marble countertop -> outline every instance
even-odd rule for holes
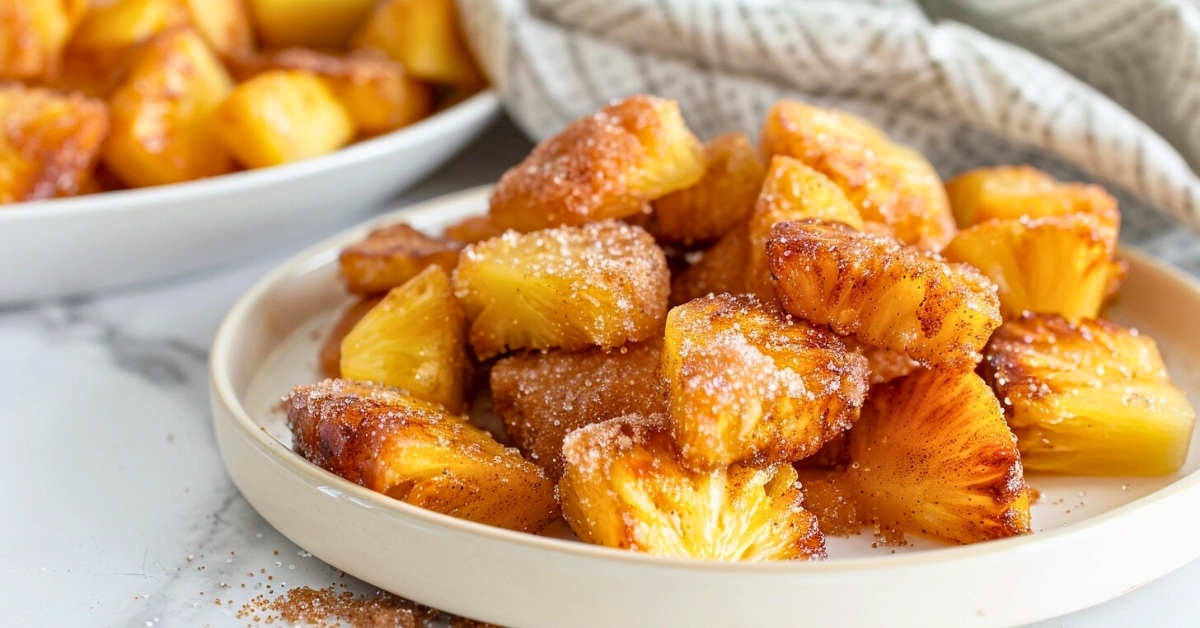
[[[113,294],[0,310],[0,436],[5,446],[0,465],[5,484],[0,519],[0,624],[31,626],[239,626],[265,624],[274,616],[251,603],[303,586],[373,593],[375,589],[325,564],[279,534],[250,507],[225,473],[211,430],[206,362],[208,347],[225,312],[254,281],[308,244],[297,242],[275,248],[255,262]],[[1085,611],[1039,624],[1044,627],[1195,626],[1200,620],[1200,560],[1120,598]],[[397,201],[403,205],[492,180],[527,151],[529,144],[504,120],[456,160]],[[1200,276],[1200,239],[1172,228],[1156,217],[1143,213],[1125,217],[1128,242]]]

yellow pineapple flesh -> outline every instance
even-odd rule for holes
[[[485,79],[474,61],[461,30],[454,0],[385,0],[376,3],[376,7],[354,37],[355,45],[380,49],[400,63],[415,77],[440,84],[477,88],[485,83]]]
[[[430,265],[437,265],[448,271],[453,271],[457,264],[461,245],[454,241],[429,237],[406,224],[401,223],[377,228],[371,231],[363,240],[344,249],[339,257],[340,270],[349,291],[365,295],[381,294],[403,284]]]
[[[714,242],[746,220],[753,208],[763,182],[765,171],[756,149],[747,137],[740,133],[729,133],[717,137],[705,145],[706,166],[703,177],[695,184],[662,197],[653,203],[653,210],[644,226],[659,242],[686,247]]]
[[[537,532],[559,516],[553,485],[540,468],[523,459],[517,451],[497,443],[491,435],[437,405],[414,399],[388,387],[342,380],[326,380],[318,384],[297,386],[287,398],[288,420],[296,451],[309,461],[352,482],[410,504],[463,519],[514,530]]]
[[[963,229],[995,219],[1004,220],[1017,220],[1023,217],[1035,218],[1074,213],[1092,214],[1105,226],[1109,228],[1114,238],[1119,228],[1120,216],[1116,199],[1099,186],[1087,184],[1060,182],[1046,173],[1029,166],[997,166],[970,170],[946,182],[946,188],[958,227]]]
[[[359,136],[373,136],[406,126],[423,118],[432,111],[434,94],[432,86],[409,76],[402,65],[382,55],[361,51],[351,54],[336,55],[302,48],[289,48],[268,54],[244,56],[232,63],[234,74],[243,80],[270,70],[301,70],[313,73],[329,86],[334,95],[349,115]]]
[[[550,478],[559,479],[563,473],[562,444],[566,435],[579,427],[630,414],[652,415],[665,412],[667,408],[666,387],[659,374],[662,346],[661,340],[656,339],[609,350],[596,348],[572,352],[557,350],[516,354],[499,359],[490,371],[490,386],[494,409],[504,422],[506,432],[515,444],[527,453],[530,460],[546,469]]]
[[[747,289],[763,300],[774,299],[774,291],[766,257],[766,244],[776,223],[809,219],[819,219],[842,223],[857,230],[862,230],[864,225],[856,207],[849,201],[844,192],[827,177],[796,159],[785,156],[774,156],[749,221],[749,266],[745,269]]]
[[[1059,314],[1071,320],[1097,317],[1114,272],[1110,266],[1114,251],[1109,231],[1092,215],[1076,213],[1014,220],[993,220],[962,230],[942,253],[948,260],[970,264],[984,273],[997,285],[1002,315],[1006,321],[1016,318],[1026,311]]]
[[[412,397],[440,404],[452,412],[461,412],[466,408],[465,395],[470,367],[465,348],[466,324],[462,308],[455,297],[448,273],[439,266],[429,266],[414,278],[392,290],[355,325],[341,342],[340,377],[348,379],[374,382],[403,390]]]
[[[1005,421],[1000,405],[986,383],[974,372],[956,373],[934,370],[921,370],[871,390],[861,416],[848,435],[846,481],[857,500],[859,516],[867,523],[903,533],[921,534],[963,544],[1030,533],[1029,490],[1025,483],[1017,441]]]
[[[861,342],[905,354],[923,365],[968,371],[980,361],[982,347],[1001,320],[995,285],[974,268],[960,264],[950,264],[935,254],[904,246],[893,240],[855,231],[839,223],[808,221],[776,224],[767,245],[769,263],[779,301],[788,313],[818,324],[828,324],[838,334],[854,334]]]
[[[1001,400],[1018,440],[1027,470],[1078,475],[1161,475],[1177,471],[1186,460],[1196,413],[1184,394],[1171,382],[1155,342],[1147,336],[1104,320],[1083,320],[1073,324],[1060,316],[1038,314],[1007,322],[994,335],[986,350],[984,372]]]
[[[329,332],[318,353],[318,361],[322,374],[329,378],[341,378],[341,346],[345,337],[370,310],[381,301],[383,297],[364,297],[347,308],[341,315]]]
[[[662,418],[631,415],[583,427],[567,435],[563,450],[567,470],[558,485],[564,516],[581,541],[659,555],[732,561],[805,560],[825,558],[824,539],[812,514],[803,509],[795,471],[790,465],[780,464],[758,469],[736,465],[701,474],[690,471],[673,459],[671,441]]]
[[[67,41],[86,8],[86,0],[0,0],[0,80],[9,79],[37,81],[53,78],[57,74],[62,53]]]
[[[607,106],[594,114],[574,121],[557,135],[539,144],[527,158],[504,174],[493,191],[489,212],[495,225],[524,232],[566,224],[577,225],[596,220],[625,218],[649,211],[649,203],[671,192],[689,187],[700,180],[705,170],[703,146],[687,127],[675,101],[645,96],[635,96]]]
[[[218,136],[212,115],[232,89],[232,81],[223,66],[201,37],[189,28],[167,30],[149,41],[134,67],[110,98],[111,131],[102,151],[103,163],[126,184],[137,187],[174,183],[227,173],[234,168],[231,156]]]
[[[848,350],[832,332],[786,315],[776,308],[747,296],[719,295],[697,299],[672,309],[667,318],[662,370],[669,386],[671,427],[682,465],[697,471],[709,471],[738,462],[757,466],[798,460],[816,452],[822,445],[849,428],[857,418],[867,389],[866,359]]]
[[[510,350],[562,348],[569,351],[592,347],[610,348],[660,335],[666,313],[669,277],[665,256],[645,230],[611,220],[574,227],[562,227],[523,234],[512,232],[464,248],[454,275],[455,292],[463,304],[470,324],[469,339],[477,357],[485,360]]]
[[[306,70],[269,70],[237,85],[214,113],[215,127],[226,147],[242,165],[253,169],[283,164],[329,153],[353,140],[355,128],[349,113],[335,95],[329,85],[315,74]]]
[[[769,111],[760,138],[764,154],[768,156],[785,155],[797,159],[831,179],[855,205],[864,221],[884,225],[899,239],[908,244],[932,251],[940,250],[954,235],[955,223],[942,183],[932,165],[916,151],[891,141],[881,130],[862,119],[842,111],[822,109],[796,101],[779,101]]]
[[[0,204],[74,195],[81,192],[89,181],[103,141],[108,130],[107,109],[103,102],[78,95],[14,84],[0,84]]]

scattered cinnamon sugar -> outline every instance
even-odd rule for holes
[[[237,613],[237,618],[250,620],[257,624],[272,625],[279,622],[329,628],[347,625],[356,628],[424,628],[436,620],[453,628],[492,628],[492,624],[487,624],[461,617],[449,615],[386,592],[378,592],[372,597],[339,590],[333,585],[325,588],[298,587],[274,598],[258,595],[243,606]]]

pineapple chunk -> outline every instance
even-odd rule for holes
[[[355,38],[357,45],[380,49],[399,62],[415,77],[440,84],[475,87],[481,86],[485,80],[470,53],[460,29],[454,0],[383,0],[371,15]]]
[[[406,126],[429,115],[433,106],[433,90],[431,86],[408,76],[401,65],[383,56],[363,52],[338,56],[301,48],[290,48],[265,56],[242,57],[235,64],[234,74],[245,78],[273,69],[310,71],[325,81],[353,120],[357,134],[366,136],[377,135]]]
[[[364,297],[346,309],[330,331],[318,354],[319,365],[322,373],[328,378],[341,378],[341,346],[345,337],[370,310],[381,301],[383,297]]]
[[[518,354],[499,359],[491,370],[490,381],[494,410],[503,420],[507,434],[536,464],[543,467],[551,478],[558,479],[563,475],[562,445],[565,436],[576,428],[629,414],[656,415],[667,411],[666,387],[658,373],[662,349],[661,340],[629,344],[608,351],[596,348],[575,352],[556,350]]]
[[[859,421],[849,433],[846,480],[857,498],[860,514],[869,522],[884,529],[906,533],[919,533],[962,544],[1030,533],[1029,491],[1025,484],[1016,439],[1006,424],[999,404],[985,382],[976,373],[920,370],[871,391]]]
[[[107,109],[103,102],[73,94],[66,94],[46,89],[24,87],[18,84],[0,84],[0,118],[3,122],[3,130],[0,134],[0,204],[72,195],[81,192],[87,182],[108,128]]]
[[[1058,316],[1038,314],[1007,322],[994,335],[986,350],[985,373],[1003,403],[1010,424],[1017,435],[1025,467],[1029,470],[1080,475],[1160,475],[1175,472],[1185,463],[1196,413],[1182,392],[1172,384],[1153,339],[1104,320],[1084,320],[1074,324]]]
[[[722,560],[804,560],[825,558],[824,539],[812,514],[802,508],[795,470],[785,463],[759,469],[736,465],[706,473],[691,472],[672,459],[672,445],[661,417],[647,419],[634,414],[581,428],[566,436],[563,453],[567,469],[558,486],[564,516],[581,541],[660,555]]]
[[[393,289],[355,325],[342,341],[340,367],[341,378],[375,382],[400,389],[415,398],[440,404],[454,413],[465,411],[465,393],[470,367],[465,348],[466,327],[462,308],[453,294],[450,277],[442,267],[431,265],[402,286]]]
[[[250,16],[260,42],[270,47],[304,46],[313,48],[344,49],[356,29],[368,18],[374,5],[374,0],[246,0]]]
[[[443,230],[443,237],[449,240],[464,244],[472,244],[503,235],[503,230],[496,227],[486,215],[480,216],[470,216],[448,226]]]
[[[863,222],[855,206],[849,201],[844,192],[825,176],[796,159],[785,156],[775,156],[772,161],[749,221],[749,264],[746,270],[746,288],[767,302],[775,297],[766,255],[766,247],[773,225],[779,222],[796,221],[811,218],[840,222],[857,230],[862,230]]]
[[[942,253],[948,260],[970,264],[983,272],[997,285],[1002,315],[1006,321],[1016,318],[1026,311],[1059,314],[1071,320],[1096,317],[1108,289],[1111,273],[1110,262],[1114,252],[1109,231],[1092,215],[1076,213],[980,223],[960,232]]]
[[[254,47],[252,30],[244,0],[183,0],[193,25],[217,53],[223,57],[230,58],[250,53]]]
[[[287,399],[288,421],[297,452],[309,461],[352,482],[410,504],[463,519],[515,530],[536,532],[560,515],[552,483],[537,466],[524,460],[515,449],[503,447],[486,432],[433,404],[417,400],[385,387],[341,380],[326,380],[318,384],[297,386]]]
[[[149,40],[160,33],[188,23],[189,17],[186,7],[178,0],[118,0],[114,2],[97,4],[89,8],[71,39],[70,46],[73,50],[84,51],[91,55],[109,55]]]
[[[761,136],[764,153],[768,156],[785,155],[796,158],[825,175],[841,188],[867,222],[885,224],[902,242],[932,251],[940,250],[954,235],[955,224],[943,186],[935,170],[919,153],[891,141],[877,128],[865,121],[845,112],[821,109],[796,101],[779,101],[769,112]]]
[[[694,185],[702,176],[705,168],[702,145],[686,126],[676,102],[647,96],[635,96],[610,105],[590,116],[574,121],[556,136],[539,144],[526,159],[503,174],[492,195],[489,214],[497,227],[525,232],[560,225],[629,217],[649,210],[649,202],[675,191]]]
[[[773,305],[764,305],[752,297],[723,295],[699,298],[671,310],[667,318],[662,370],[669,386],[671,427],[682,465],[701,473],[739,462],[756,466],[798,460],[816,452],[822,445],[849,428],[857,418],[867,390],[867,369],[865,357],[848,351],[833,332],[784,315]]]
[[[1004,220],[1017,220],[1023,217],[1035,218],[1074,213],[1092,214],[1111,230],[1114,240],[1119,227],[1120,216],[1116,199],[1099,186],[1086,184],[1060,182],[1044,172],[1028,166],[1000,166],[970,170],[947,182],[946,187],[953,213],[959,228],[963,229],[995,219]]]
[[[173,183],[222,174],[233,170],[232,160],[214,131],[212,120],[214,110],[232,89],[232,82],[222,65],[195,31],[185,28],[161,33],[152,39],[134,67],[110,98],[112,130],[102,152],[104,164],[126,184],[137,187]]]
[[[909,374],[920,366],[915,360],[903,353],[866,344],[860,341],[855,336],[840,336],[843,342],[848,350],[861,354],[867,361],[869,376],[869,384],[874,385],[884,383]]]
[[[770,268],[781,305],[788,313],[818,324],[827,324],[839,334],[854,334],[864,343],[906,354],[921,364],[962,371],[972,369],[981,359],[981,351],[992,331],[1002,323],[995,286],[973,267],[948,263],[935,254],[903,246],[896,241],[854,231],[839,223],[808,221],[776,224],[767,245]]]
[[[297,70],[271,70],[238,85],[230,95],[215,111],[215,124],[217,132],[227,148],[241,164],[253,168],[274,166],[331,152],[350,142],[354,135],[353,121],[325,82],[310,72]]]
[[[439,265],[447,271],[453,271],[457,264],[461,246],[457,242],[429,237],[405,224],[397,224],[373,229],[363,241],[345,248],[339,256],[340,269],[350,291],[362,295],[382,294],[406,282],[430,265]]]
[[[613,221],[607,221],[575,227],[559,227],[523,235],[513,232],[465,248],[455,272],[455,288],[470,321],[470,341],[478,358],[487,360],[508,350],[561,348],[570,351],[596,346],[610,348],[650,338],[661,332],[666,313],[669,279],[665,256],[645,230]]]
[[[671,193],[653,202],[653,211],[648,217],[646,229],[661,242],[690,248],[699,243],[715,242],[749,217],[763,182],[764,169],[754,146],[743,133],[729,133],[716,138],[705,145],[706,166],[703,177],[694,185]]]
[[[86,0],[0,0],[0,79],[11,79],[36,81],[54,77],[57,73],[61,55],[69,37],[86,8]]]
[[[750,253],[750,244],[747,224],[742,224],[720,239],[713,247],[702,252],[697,260],[672,277],[669,303],[673,307],[703,296],[722,293],[741,294],[746,292],[747,282],[747,265]]]

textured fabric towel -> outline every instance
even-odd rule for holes
[[[1094,179],[1117,191],[1127,214],[1146,204],[1200,232],[1200,181],[1193,170],[1200,162],[1200,4],[1184,0],[862,0],[458,0],[469,39],[516,121],[533,138],[543,138],[613,98],[644,91],[679,100],[688,123],[704,138],[729,130],[741,130],[755,137],[768,107],[779,98],[796,98],[857,113],[884,127],[891,135],[928,155],[944,177],[986,163],[1032,163],[1061,177]]]

